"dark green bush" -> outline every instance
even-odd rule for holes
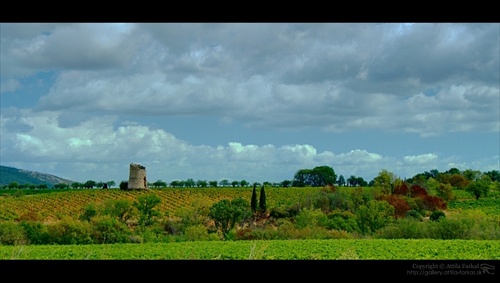
[[[443,211],[435,210],[437,211],[433,211],[430,216],[430,220],[433,221],[439,221],[441,219],[446,217],[445,213]]]
[[[475,224],[474,219],[456,219],[440,218],[440,220],[438,221],[428,223],[430,230],[431,238],[438,239],[471,239],[471,235],[473,234]]]
[[[38,245],[47,244],[49,243],[49,238],[47,226],[42,223],[38,221],[24,221],[19,224],[24,230],[24,232],[30,244]]]
[[[91,203],[86,205],[82,214],[80,215],[79,220],[88,221],[90,221],[92,217],[96,216],[98,213],[96,208],[94,204]]]
[[[412,210],[414,209],[407,211],[406,214],[406,218],[411,219],[417,220],[421,220],[422,218],[421,214],[416,210]]]
[[[404,219],[398,219],[393,223],[387,226],[382,228],[375,233],[375,238],[396,239],[412,239],[429,238],[426,223],[420,221],[416,221],[412,218],[408,218]]]

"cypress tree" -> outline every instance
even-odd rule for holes
[[[264,185],[262,185],[260,193],[260,199],[259,203],[260,211],[262,212],[266,212],[267,208],[266,203],[266,197],[264,189]]]
[[[251,200],[251,208],[253,213],[255,213],[257,210],[257,201],[256,188],[256,184],[253,185],[253,190]]]

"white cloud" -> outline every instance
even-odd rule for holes
[[[436,161],[438,157],[437,155],[432,153],[428,153],[428,154],[415,155],[409,156],[404,156],[403,160],[408,163],[425,164],[431,163]]]
[[[342,24],[338,23],[216,24],[191,23],[137,24],[122,23],[96,24],[35,24],[1,24],[2,100],[12,105],[32,98],[37,112],[28,109],[2,108],[2,159],[11,162],[51,163],[51,168],[71,168],[83,174],[95,174],[99,164],[107,164],[105,170],[116,175],[131,161],[145,162],[163,176],[237,176],[241,178],[276,176],[290,178],[297,169],[327,164],[344,174],[374,176],[382,169],[394,169],[395,173],[408,176],[427,166],[444,167],[454,164],[470,165],[473,161],[447,157],[438,150],[428,149],[441,154],[408,155],[408,151],[387,155],[343,146],[345,152],[335,153],[335,143],[323,150],[313,142],[341,134],[355,132],[417,134],[416,142],[422,137],[438,137],[453,133],[499,132],[500,120],[498,24]],[[239,128],[217,146],[202,145],[194,139],[181,140],[160,123],[169,119],[188,116],[222,121]],[[294,137],[285,143],[276,138],[271,142],[264,136],[246,141],[242,134],[245,130],[275,132],[294,130],[298,140],[306,130],[311,139],[299,145]],[[51,87],[41,87],[35,80],[42,74],[50,74]],[[354,148],[369,148],[371,140],[367,135],[366,140],[353,143]],[[477,163],[488,167],[496,161],[488,159]]]

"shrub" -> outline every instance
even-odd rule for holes
[[[446,217],[445,213],[442,211],[433,211],[430,216],[430,220],[435,221],[439,221],[441,219]]]
[[[474,229],[474,219],[455,219],[441,218],[440,221],[430,222],[431,233],[431,237],[435,239],[471,239],[471,235]]]
[[[405,217],[407,212],[411,209],[407,202],[405,200],[403,196],[396,195],[392,194],[393,195],[386,195],[382,196],[381,200],[384,200],[394,207],[394,214],[395,218],[401,218]]]
[[[187,242],[188,241],[205,241],[209,240],[209,235],[206,226],[202,225],[196,225],[194,226],[190,226],[185,229],[185,234]]]
[[[416,210],[412,210],[414,209],[407,211],[405,217],[411,219],[418,220],[422,220],[422,217],[420,213]]]
[[[102,215],[104,216],[99,216],[92,219],[92,236],[93,242],[98,244],[119,243],[126,243],[130,241],[131,232],[126,225],[115,218],[109,215]]]
[[[398,219],[393,223],[389,225],[378,230],[375,234],[375,238],[396,239],[411,239],[428,238],[428,233],[426,227],[426,223],[413,220],[415,219]]]
[[[118,220],[123,223],[126,223],[137,215],[137,211],[130,200],[126,199],[120,199],[114,200],[110,199],[105,201],[102,209],[101,214],[110,216]]]
[[[381,201],[371,200],[366,205],[360,206],[356,212],[356,216],[357,226],[362,234],[371,234],[390,223],[393,219],[394,211],[394,207],[390,205],[387,201]]]
[[[24,221],[19,224],[24,230],[24,233],[30,245],[31,244],[35,245],[48,244],[49,242],[49,238],[47,226],[38,221]]]
[[[92,204],[87,204],[84,208],[84,210],[82,214],[80,215],[79,220],[86,221],[90,221],[92,217],[96,216],[98,212],[94,204],[90,203]]]
[[[443,210],[447,208],[447,204],[446,203],[442,198],[434,196],[427,195],[422,197],[425,211],[426,210],[434,211],[439,209]]]
[[[331,213],[327,215],[327,221],[326,228],[330,230],[343,230],[349,232],[354,232],[358,230],[357,225],[356,219],[356,215],[349,211],[344,211],[336,210]]]
[[[150,226],[154,224],[157,218],[161,216],[161,213],[154,208],[161,203],[161,198],[156,195],[152,194],[148,195],[139,196],[137,202],[136,200],[133,204],[137,209],[139,213],[139,220],[138,224],[142,226]]]
[[[295,223],[297,228],[302,229],[308,227],[312,227],[316,226],[325,227],[327,222],[327,216],[319,209],[309,209],[305,208],[304,210],[303,208],[295,218]]]
[[[279,235],[278,231],[272,228],[263,228],[257,227],[259,228],[247,228],[241,229],[237,231],[235,240],[268,240],[279,239]]]
[[[284,218],[286,218],[290,216],[289,213],[284,206],[281,206],[277,207],[272,207],[270,210],[270,216],[277,219]]]
[[[64,217],[61,221],[51,224],[47,226],[48,232],[48,240],[50,244],[61,244],[65,245],[78,244],[92,244],[92,237],[91,239],[92,229],[90,222],[83,222],[78,220],[74,220],[69,217]]]
[[[13,221],[8,221],[4,222],[0,222],[0,244],[5,245],[21,245],[28,244],[28,240],[25,235],[22,227]]]
[[[127,190],[128,188],[128,181],[122,181],[119,185],[120,190]]]

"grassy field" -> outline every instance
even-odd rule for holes
[[[142,260],[247,260],[500,260],[500,241],[490,240],[469,240],[395,239],[391,240],[379,239],[347,240],[343,238],[334,240],[293,240],[219,241],[204,241],[169,243],[117,244],[85,245],[55,245],[0,246],[0,259],[31,260]]]
[[[85,245],[0,245],[0,259],[7,260],[188,260],[369,260],[500,260],[500,240],[447,240],[425,239],[302,239],[300,240],[261,240],[162,242]],[[162,214],[173,213],[179,209],[192,206],[199,202],[214,203],[224,198],[242,197],[250,200],[253,188],[163,188],[146,191],[122,191],[117,189],[54,190],[45,191],[41,193],[37,191],[9,191],[0,192],[0,221],[17,221],[21,219],[30,219],[47,223],[66,217],[77,217],[89,203],[101,204],[109,200],[125,199],[134,201],[144,194],[155,194],[161,198],[161,203],[158,207]],[[500,199],[497,193],[477,201],[471,195],[460,191],[457,198],[449,203],[447,213],[451,215],[474,211],[498,218],[500,214]],[[308,195],[322,188],[266,188],[266,194],[269,206],[289,205],[306,200]],[[338,188],[342,190],[352,190],[352,188]]]

